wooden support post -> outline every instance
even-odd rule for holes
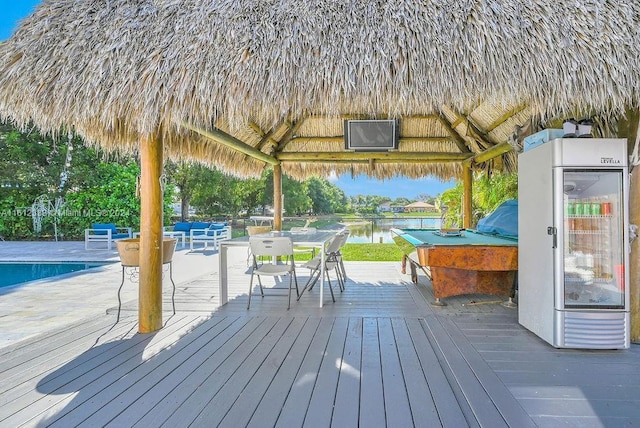
[[[463,212],[463,222],[462,227],[466,229],[472,227],[472,176],[473,175],[472,170],[469,164],[463,164],[463,201],[462,206]]]
[[[629,286],[630,300],[630,328],[631,326],[630,339],[632,343],[640,343],[640,268],[639,264],[640,256],[640,238],[636,238],[631,245],[631,251],[629,259],[629,278],[630,282]],[[635,167],[630,177],[629,220],[630,224],[640,225],[640,169]]]
[[[162,326],[162,249],[163,197],[160,184],[163,162],[163,150],[162,141],[153,136],[144,135],[140,141],[141,177],[140,183],[141,193],[140,251],[139,302],[139,333],[147,333],[159,330]]]
[[[640,238],[636,238],[631,244],[631,252],[629,258],[629,269],[630,319],[630,340],[634,343],[640,343]],[[629,200],[629,224],[640,225],[640,170],[639,166],[630,165]],[[640,111],[637,108],[633,109],[627,109],[626,114],[619,122],[618,137],[627,138],[628,148],[628,154],[632,154],[638,134],[638,128],[640,121]]]
[[[273,169],[274,203],[274,230],[282,231],[282,221],[283,211],[282,200],[283,202],[282,193],[282,169],[280,165],[273,165]]]

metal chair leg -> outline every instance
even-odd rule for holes
[[[291,292],[293,284],[293,280],[292,275],[289,275],[289,279],[288,294],[288,305],[287,309],[289,310],[290,309],[291,297]]]
[[[332,300],[335,304],[335,298],[331,282],[330,277],[328,273],[329,272],[326,272],[327,276],[327,280],[329,287],[332,299]]]
[[[253,273],[251,274],[250,283],[248,297],[248,302],[247,309],[250,309],[251,298],[252,294],[253,284],[253,279],[254,275]]]
[[[173,286],[172,297],[172,301],[173,313],[175,316],[176,311],[175,306],[175,298],[176,286],[172,276],[172,262],[169,262],[169,268],[170,276],[170,280]]]
[[[123,286],[125,278],[125,268],[126,267],[122,266],[122,280],[120,285],[118,291],[117,295],[119,303],[116,323],[120,321],[119,320],[121,309],[121,295],[120,297],[121,290]]]

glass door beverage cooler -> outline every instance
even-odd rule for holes
[[[625,139],[556,139],[520,154],[518,162],[519,224],[519,256],[518,297],[519,323],[555,347],[563,348],[612,349],[628,348],[630,344],[630,327],[628,277],[628,179],[627,144]]]

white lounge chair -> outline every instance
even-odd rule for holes
[[[207,229],[191,229],[189,237],[190,239],[190,250],[194,251],[194,244],[200,243],[204,244],[205,251],[210,243],[215,251],[218,247],[218,242],[225,240],[231,239],[232,234],[231,227],[225,223],[212,223]]]

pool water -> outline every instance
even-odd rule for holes
[[[110,264],[106,262],[58,262],[50,263],[44,262],[30,263],[24,262],[22,263],[0,263],[0,288],[6,287],[40,279],[46,278],[89,269]]]

